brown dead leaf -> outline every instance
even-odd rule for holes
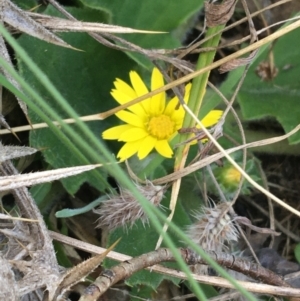
[[[2,0],[2,20],[14,28],[22,32],[37,38],[52,44],[58,45],[64,47],[75,49],[70,45],[68,44],[48,30],[43,26],[28,16],[27,12],[21,9],[9,0]]]
[[[240,58],[234,59],[220,66],[219,71],[221,73],[223,73],[228,72],[237,68],[243,66],[247,65],[251,63],[255,57],[258,51],[258,49],[254,50],[256,51],[251,52],[249,56],[245,58]]]
[[[33,18],[43,26],[49,29],[54,31],[65,32],[90,32],[113,33],[123,33],[127,34],[132,33],[140,33],[157,34],[164,33],[166,32],[154,31],[141,30],[125,27],[119,26],[100,23],[90,22],[80,22],[82,21],[64,19],[40,14],[28,12],[27,14]]]
[[[214,27],[218,25],[225,24],[226,24],[233,14],[237,0],[224,0],[222,4],[218,4],[210,3],[207,1],[205,1],[205,13],[207,25],[209,27]]]
[[[272,81],[278,74],[278,69],[276,66],[272,66],[269,61],[262,61],[256,68],[255,70],[256,74],[260,77],[262,81]]]
[[[65,273],[60,279],[57,285],[55,290],[49,292],[49,301],[60,300],[67,291],[74,285],[81,281],[92,272],[96,269],[105,258],[108,253],[117,245],[120,240],[119,238],[117,241],[104,252],[89,259],[79,264]]]

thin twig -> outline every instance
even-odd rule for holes
[[[272,286],[264,284],[258,283],[254,283],[242,281],[237,281],[244,287],[249,291],[264,294],[268,294],[284,296],[296,297],[300,297],[300,289],[281,287]],[[78,249],[86,251],[95,254],[100,254],[106,251],[106,249],[84,242],[74,239],[52,231],[48,232],[53,239],[72,246]],[[233,285],[223,278],[210,276],[205,276],[201,275],[193,274],[193,278],[197,281],[201,283],[222,287],[227,288],[234,288]],[[148,269],[153,272],[162,273],[162,274],[181,279],[187,279],[187,276],[182,272],[164,267],[160,265],[155,265]],[[132,257],[119,253],[112,251],[106,257],[112,259],[119,261],[129,261]]]
[[[276,228],[278,229],[286,235],[294,240],[294,241],[299,242],[300,242],[300,237],[285,228],[280,222],[275,219],[274,218],[275,230]],[[253,206],[257,209],[263,214],[268,217],[270,217],[269,213],[258,204],[252,200],[248,197],[247,196],[243,196],[244,200]]]
[[[81,296],[80,301],[95,301],[109,288],[118,282],[131,276],[139,270],[155,265],[162,262],[170,262],[175,261],[175,258],[170,250],[166,248],[161,248],[157,250],[140,256],[124,262],[110,269],[104,270],[98,278],[87,288],[85,293]],[[247,260],[223,253],[218,255],[214,252],[207,252],[208,255],[218,263],[224,267],[237,271],[260,281],[282,287],[291,287],[282,278],[273,272],[262,267]],[[207,263],[197,254],[189,249],[178,249],[182,257],[188,265],[203,264]]]

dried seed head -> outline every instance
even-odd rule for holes
[[[204,207],[201,212],[195,214],[196,221],[194,224],[190,225],[186,232],[190,239],[200,246],[204,249],[217,252],[227,251],[229,245],[233,242],[238,241],[238,232],[234,225],[230,216],[227,212],[229,204],[224,202],[217,205],[212,205],[212,207]],[[195,272],[205,274],[207,274],[207,266],[197,265]]]
[[[203,208],[202,212],[196,213],[194,217],[198,220],[187,229],[187,234],[194,242],[198,244],[203,248],[208,250],[212,250],[218,252],[226,251],[228,246],[232,242],[238,240],[238,232],[234,225],[233,225],[231,217],[227,214],[227,210],[229,205],[226,203],[221,203],[211,207],[207,207]]]
[[[99,208],[95,209],[94,212],[100,215],[97,227],[101,228],[106,227],[110,230],[114,229],[121,226],[124,227],[132,227],[136,220],[140,219],[144,225],[148,222],[148,218],[146,214],[140,204],[136,199],[130,190],[120,187],[120,195],[109,195],[109,199],[102,204]],[[151,203],[155,206],[159,206],[162,199],[164,195],[164,188],[161,186],[154,186],[151,181],[147,181],[146,185],[142,186],[135,184],[139,192]]]

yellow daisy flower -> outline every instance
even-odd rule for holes
[[[166,102],[166,93],[162,92],[115,114],[121,120],[127,124],[113,127],[103,132],[103,139],[112,140],[117,140],[125,143],[118,153],[117,157],[122,161],[127,159],[136,154],[140,160],[144,159],[154,149],[161,155],[168,158],[172,158],[173,152],[169,143],[174,138],[178,131],[182,126],[185,112],[182,106],[178,106],[179,101],[177,97],[172,98],[169,102]],[[115,88],[110,92],[114,99],[121,105],[126,103],[149,92],[144,82],[135,71],[130,71],[130,76],[131,86],[117,78],[114,84]],[[216,124],[223,112],[218,110],[213,110],[205,116],[202,122],[204,126],[209,127]],[[152,91],[164,86],[163,76],[157,68],[154,68],[152,73],[151,82],[151,91]],[[191,86],[189,83],[185,88],[184,101],[188,102]]]

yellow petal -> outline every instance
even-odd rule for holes
[[[121,111],[120,111],[115,114],[118,118],[127,123],[133,126],[134,126],[138,127],[143,128],[143,120],[138,116],[130,112],[123,110]]]
[[[143,159],[151,152],[154,147],[156,143],[157,139],[149,135],[150,136],[148,136],[142,140],[137,154],[139,159],[141,160]]]
[[[172,115],[176,109],[181,110],[183,115],[184,113],[183,108],[181,106],[177,97],[173,97],[167,104],[167,105],[164,112],[165,115],[172,116]]]
[[[184,117],[185,113],[185,111],[180,103],[178,98],[175,95],[169,102],[166,108],[165,113],[165,114],[170,116],[172,120],[176,122],[177,126],[178,127],[176,128],[181,127]],[[187,104],[190,96],[191,84],[187,84],[185,87],[185,91],[184,100]]]
[[[173,152],[167,140],[158,140],[156,143],[155,148],[160,155],[167,158],[171,158],[173,154]]]
[[[136,141],[134,142],[129,142],[125,143],[123,147],[120,150],[117,155],[118,159],[119,157],[121,161],[123,161],[129,158],[135,154],[137,152],[140,145],[141,141]]]
[[[181,107],[177,110],[175,110],[171,116],[171,119],[177,123],[175,124],[179,124],[183,125],[182,124],[184,117],[185,112],[183,108]]]
[[[197,141],[196,136],[193,132],[189,138],[189,139],[196,138],[192,140],[191,139],[190,145],[194,145],[198,143],[198,139]],[[203,143],[207,141],[207,139],[202,139],[201,142]]]
[[[120,135],[119,140],[120,141],[127,142],[131,142],[143,139],[144,138],[150,134],[144,130],[144,129],[139,128],[135,127],[130,129],[126,131],[125,131]]]
[[[144,95],[148,93],[148,90],[145,84],[138,74],[134,71],[131,71],[130,74],[130,78],[133,88],[138,96],[140,96]]]
[[[167,115],[169,115],[171,119],[175,122],[176,126],[176,130],[177,130],[182,127],[182,124],[184,117],[185,112],[179,101],[177,97],[173,97],[169,102],[167,106],[164,114]]]
[[[138,97],[146,94],[148,93],[148,90],[145,84],[140,77],[135,71],[131,71],[129,75],[130,75],[130,79],[133,87]],[[146,113],[149,112],[150,106],[150,100],[149,98],[147,99],[142,101],[141,104],[143,107]]]
[[[223,113],[223,111],[219,110],[212,110],[201,120],[202,124],[206,127],[210,127],[214,125],[218,122],[221,117]]]
[[[122,80],[117,78],[115,82],[114,81],[115,90],[121,91],[123,93],[127,95],[132,99],[133,99],[137,97],[137,95],[135,91],[132,87]]]
[[[187,104],[189,100],[191,88],[192,87],[191,83],[190,83],[186,85],[185,88],[184,100],[186,103]]]
[[[102,135],[103,139],[112,140],[119,139],[119,138],[122,134],[128,130],[132,129],[132,127],[133,126],[125,124],[127,125],[122,125],[113,127],[103,132]]]
[[[165,92],[162,92],[153,96],[152,96],[150,104],[150,114],[156,116],[162,114],[165,108],[166,95]],[[155,90],[163,86],[164,86],[164,82],[163,77],[159,70],[155,67],[152,72],[151,83],[151,91]]]
[[[111,92],[112,97],[120,104],[125,104],[137,97],[132,97],[121,90],[119,88],[118,90],[114,89]],[[144,119],[145,117],[146,119],[146,115],[144,110],[140,103],[139,103],[126,108],[135,114],[139,116]]]
[[[175,113],[175,118],[183,118],[185,112],[182,106],[179,101],[178,97],[176,96],[175,95],[168,103],[165,112],[165,114],[171,116]],[[184,100],[187,104],[190,96],[191,84],[189,84],[185,86],[185,91]],[[181,116],[178,116],[179,115]]]

